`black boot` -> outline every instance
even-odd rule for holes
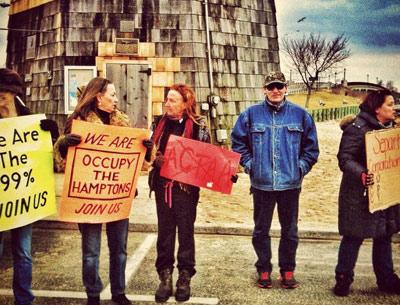
[[[352,278],[342,273],[337,273],[335,279],[336,277],[336,284],[333,290],[334,294],[337,296],[342,296],[340,297],[347,296],[348,296],[350,292],[350,287],[353,280]]]
[[[98,296],[92,297],[94,296],[88,296],[87,305],[100,305],[100,297]]]
[[[166,302],[172,294],[173,293],[172,282],[172,274],[170,269],[164,269],[166,270],[162,270],[159,274],[160,283],[158,288],[155,294],[155,298],[156,302]]]
[[[397,274],[393,274],[392,277],[385,279],[385,281],[384,282],[380,282],[378,281],[377,283],[379,290],[391,294],[400,294],[400,279]]]
[[[176,287],[177,287],[175,295],[176,301],[181,302],[183,302],[189,300],[190,296],[190,286],[191,276],[188,270],[183,270],[179,272],[179,277],[176,283]]]

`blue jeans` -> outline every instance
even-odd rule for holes
[[[14,305],[31,305],[34,299],[31,289],[32,275],[32,260],[31,251],[32,229],[32,224],[28,225],[11,230],[11,247],[13,259],[13,279]]]
[[[99,260],[101,244],[101,240],[102,224],[92,224],[82,223],[78,225],[82,236],[82,271],[83,281],[88,296],[94,297],[99,296],[103,288],[103,284],[99,275]],[[106,230],[109,252],[109,258],[110,262],[109,269],[109,276],[112,296],[116,295],[123,294],[125,290],[125,272],[127,257],[127,242],[129,219],[122,220],[106,223]]]
[[[290,271],[294,271],[296,264],[296,254],[298,243],[298,229],[297,227],[298,219],[299,199],[300,189],[287,190],[283,191],[264,191],[253,188],[251,188],[253,195],[254,212],[253,216],[255,225],[252,240],[253,246],[257,255],[258,259],[255,265],[259,273],[265,271],[272,272],[271,256],[272,258],[270,231],[275,205],[277,204],[278,216],[281,227],[281,235],[279,245],[279,254],[278,259],[281,272]]]
[[[373,239],[372,252],[372,260],[374,272],[377,280],[377,285],[384,285],[394,277],[394,270],[392,257],[391,236],[387,236],[385,237]],[[338,256],[338,262],[335,270],[336,274],[343,274],[353,280],[355,264],[357,260],[360,247],[365,239],[343,236],[340,244]]]

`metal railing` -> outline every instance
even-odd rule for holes
[[[321,108],[313,109],[309,110],[309,112],[313,118],[315,122],[321,122],[329,120],[333,120],[340,119],[347,115],[352,114],[358,114],[359,112],[359,106],[357,105],[353,105],[351,106],[340,107],[330,108]]]

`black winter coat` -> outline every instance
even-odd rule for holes
[[[361,176],[362,172],[367,172],[366,160],[365,133],[373,130],[383,129],[375,117],[365,112],[360,112],[352,123],[341,128],[344,130],[342,137],[338,154],[339,167],[343,173],[340,189],[339,198],[339,232],[341,235],[360,238],[375,238],[392,235],[400,230],[400,205],[393,206],[381,211],[377,211],[373,213],[369,213],[367,192],[361,181]]]

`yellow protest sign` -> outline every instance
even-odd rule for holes
[[[60,212],[59,219],[63,221],[83,223],[104,223],[128,218],[138,179],[143,162],[146,149],[142,144],[142,140],[149,137],[150,130],[97,124],[77,120],[73,120],[71,133],[82,135],[82,141],[78,146],[69,148],[67,158],[63,191],[60,206]]]
[[[0,119],[0,231],[2,231],[26,225],[50,215],[56,213],[55,188],[53,168],[53,149],[51,139],[50,132],[41,130],[40,125],[40,120],[45,119],[45,115],[31,115],[19,117]]]
[[[366,134],[366,144],[367,166],[368,170],[374,174],[374,185],[368,188],[369,202],[369,209],[371,213],[376,211],[385,209],[396,204],[400,203],[400,190],[398,183],[400,180],[400,128],[391,128],[393,129],[388,129],[370,132]]]

